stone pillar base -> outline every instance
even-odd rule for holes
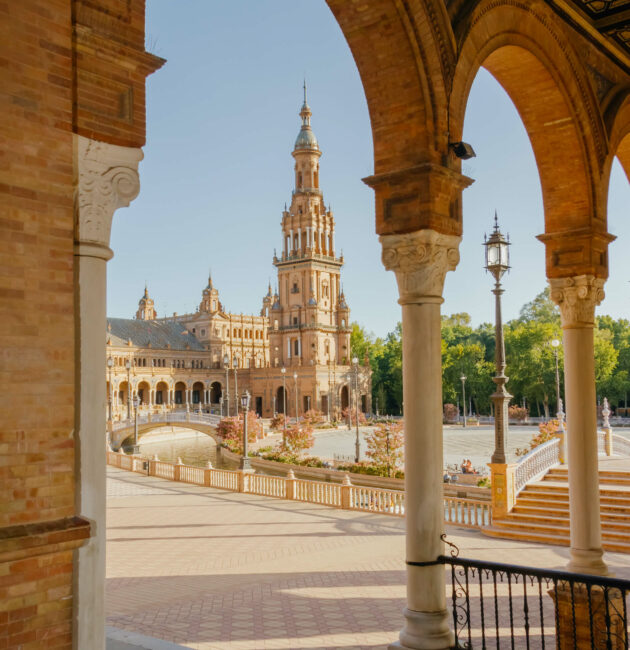
[[[623,618],[624,606],[622,593],[617,589],[609,589],[607,603],[603,588],[596,586],[590,587],[590,606],[589,602],[589,590],[582,584],[571,586],[565,584],[548,592],[555,604],[557,612],[556,646],[558,650],[585,650],[593,648],[609,648],[613,650],[621,650],[625,647],[625,622]],[[607,630],[606,621],[609,616],[610,635]]]
[[[570,560],[567,566],[567,570],[577,573],[584,573],[594,575],[600,575],[605,576],[610,574],[607,566],[603,560],[603,549],[590,549],[586,550],[570,548]]]
[[[419,612],[410,610],[406,608],[403,612],[406,620],[404,629],[400,632],[400,640],[388,645],[389,650],[448,650],[453,647],[454,637],[448,625],[449,616],[446,610],[437,612]]]

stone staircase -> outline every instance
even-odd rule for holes
[[[566,467],[551,468],[541,481],[528,484],[518,495],[514,508],[505,518],[493,519],[492,526],[481,529],[485,534],[496,537],[523,540],[556,545],[569,545],[569,513],[568,476]],[[603,548],[608,551],[630,553],[630,472],[607,470],[600,470],[600,496]]]

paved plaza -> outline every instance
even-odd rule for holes
[[[138,648],[165,650],[176,644],[202,650],[351,649],[383,649],[396,638],[403,622],[402,611],[405,604],[404,521],[399,518],[333,509],[317,505],[221,491],[157,479],[109,468],[108,475],[107,619],[110,650]],[[568,557],[568,548],[493,539],[472,531],[448,527],[448,539],[459,546],[464,557],[563,569]],[[616,576],[630,578],[630,555],[608,554],[607,559]]]

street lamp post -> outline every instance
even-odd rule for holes
[[[112,386],[111,373],[113,365],[113,360],[111,356],[107,358],[108,376],[108,420],[111,421],[113,416],[112,411]]]
[[[275,417],[277,413],[276,408],[276,395],[273,395],[272,398],[272,411],[273,417]]]
[[[127,385],[128,390],[127,397],[127,420],[131,420],[131,392],[130,375],[131,363],[130,359],[126,359],[125,363],[125,367],[127,371],[127,381],[128,387]]]
[[[295,400],[295,415],[296,425],[298,421],[298,391],[297,380],[298,376],[296,371],[293,375],[294,380]]]
[[[559,370],[558,353],[558,349],[560,345],[560,341],[558,339],[554,339],[550,342],[553,349],[555,360],[555,373],[556,391],[556,395],[557,413],[559,413],[561,409],[560,400],[560,387]]]
[[[286,419],[287,415],[286,410],[286,368],[282,366],[281,370],[283,382],[283,430],[282,445],[283,449],[286,449]]]
[[[251,470],[250,460],[248,454],[248,412],[250,400],[250,393],[246,390],[241,397],[241,404],[244,417],[243,422],[243,454],[241,458],[240,467],[241,470]]]
[[[229,412],[230,397],[229,392],[229,366],[230,360],[229,355],[225,354],[223,359],[226,375],[226,396],[225,400],[226,404],[226,417],[229,417],[230,413]]]
[[[234,356],[233,359],[234,378],[235,386],[235,414],[238,418],[238,388],[237,373],[238,361],[238,357]]]
[[[355,463],[358,463],[360,459],[360,451],[359,428],[359,416],[358,393],[358,358],[354,357],[352,360],[355,372],[355,416],[356,420],[355,424],[356,426],[355,449]]]
[[[132,453],[134,455],[139,453],[138,436],[138,415],[139,399],[137,395],[133,398],[134,414],[134,441]]]
[[[485,268],[492,274],[495,280],[495,287],[492,291],[495,296],[496,323],[495,328],[495,356],[496,374],[493,380],[496,385],[496,392],[491,396],[494,404],[495,442],[495,449],[491,459],[491,463],[502,464],[506,463],[505,450],[505,445],[508,429],[508,404],[512,396],[507,392],[505,385],[508,380],[504,373],[506,364],[501,309],[501,296],[503,292],[500,282],[502,276],[509,268],[509,247],[510,243],[499,230],[497,214],[495,210],[495,223],[494,230],[489,238],[484,240],[486,263]]]
[[[219,398],[220,410],[220,414],[222,418],[223,416],[223,397],[222,394]]]
[[[460,378],[462,385],[462,397],[463,419],[463,426],[465,429],[466,425],[466,400],[465,385],[466,377],[463,373]]]

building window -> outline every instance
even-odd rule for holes
[[[206,331],[207,330],[203,329],[201,331],[201,336],[204,337],[205,337],[206,333]]]
[[[294,356],[299,356],[299,340],[295,340],[294,343]]]
[[[294,315],[293,320],[293,324],[296,325],[298,324],[298,317],[295,317]]]
[[[175,404],[182,404],[182,391],[180,390],[176,390],[174,394],[175,398]]]

